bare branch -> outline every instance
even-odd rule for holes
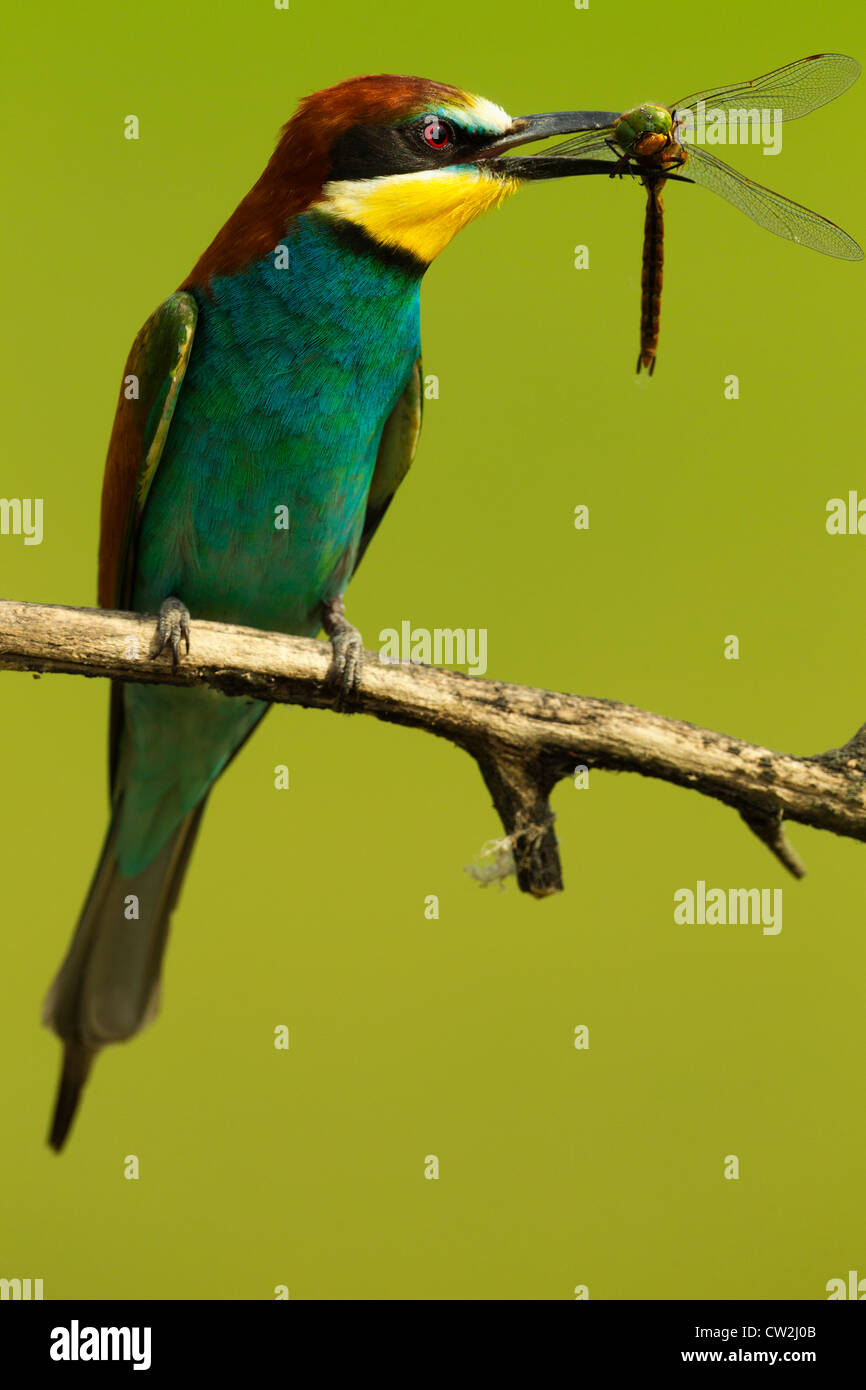
[[[368,653],[355,705],[356,712],[439,735],[465,750],[476,760],[503,824],[521,889],[539,897],[562,890],[562,879],[549,799],[553,786],[579,767],[635,772],[694,790],[730,805],[793,874],[801,877],[805,869],[783,835],[783,821],[793,821],[866,841],[866,725],[842,747],[814,757],[795,757],[615,702],[484,680],[428,666],[384,664]],[[167,660],[153,661],[155,619],[138,615],[0,601],[0,669],[99,676],[132,682],[205,685],[224,693],[319,708],[331,707],[334,695],[324,682],[331,661],[328,644],[221,624],[193,622],[192,652],[175,670]]]

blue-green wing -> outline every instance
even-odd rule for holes
[[[370,486],[364,523],[355,563],[356,569],[400,484],[408,471],[415,456],[422,418],[423,388],[422,365],[420,356],[416,361],[405,388],[387,419],[381,435],[376,464]]]
[[[143,325],[129,352],[109,446],[103,485],[99,570],[99,601],[102,607],[123,607],[131,602],[137,536],[143,509],[161,457],[182,381],[189,361],[197,318],[197,305],[190,293],[178,292],[170,296]]]
[[[136,545],[143,510],[160,460],[184,375],[189,361],[197,319],[197,305],[190,293],[178,292],[170,296],[149,318],[135,338],[126,363],[122,387],[110,441],[103,484],[99,568],[99,603],[104,608],[128,607],[132,600]],[[110,783],[114,786],[123,716],[120,684],[112,682],[109,739]]]

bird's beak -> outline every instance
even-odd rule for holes
[[[621,113],[605,111],[573,111],[535,114],[515,119],[510,129],[497,139],[480,154],[478,161],[482,167],[492,164],[496,173],[525,180],[602,173],[610,175],[610,160],[594,160],[566,155],[534,155],[504,159],[500,158],[514,148],[555,136],[566,136],[588,131],[608,129],[618,121]]]

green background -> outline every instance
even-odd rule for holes
[[[476,885],[461,869],[500,828],[474,763],[441,741],[365,719],[287,709],[273,711],[212,798],[169,944],[162,1016],[141,1038],[101,1056],[68,1148],[59,1159],[44,1144],[60,1049],[38,1014],[87,888],[106,817],[106,688],[100,681],[2,674],[2,869],[0,1276],[43,1277],[46,1297],[269,1298],[281,1283],[298,1299],[567,1299],[584,1283],[593,1298],[824,1298],[827,1279],[866,1269],[863,1200],[864,855],[860,844],[792,826],[810,876],[797,884],[723,806],[649,780],[594,773],[585,792],[563,782],[554,797],[567,892],[544,902]],[[659,364],[653,381],[635,378],[642,192],[599,179],[535,186],[462,234],[429,273],[422,298],[425,370],[440,377],[440,400],[428,403],[418,460],[350,591],[349,613],[372,647],[385,626],[487,627],[490,677],[614,698],[796,753],[841,744],[866,717],[862,591],[865,538],[826,535],[826,500],[863,488],[864,271],[773,238],[707,191],[668,187],[667,267]],[[176,286],[264,165],[278,129],[303,94],[363,71],[412,71],[483,93],[514,113],[575,107],[622,108],[756,75],[820,49],[866,55],[866,21],[856,0],[740,0],[657,15],[641,0],[485,5],[291,2],[100,4],[46,5],[7,17],[5,246],[4,447],[1,495],[45,498],[43,546],[0,536],[3,596],[60,603],[93,603],[101,467],[126,350],[144,317]],[[779,158],[737,148],[732,163],[866,238],[864,184],[850,136],[866,122],[866,81],[837,103],[788,128]],[[711,886],[784,888],[784,930],[675,926],[672,893],[701,879]],[[273,790],[275,764],[290,765],[291,790]],[[290,1026],[291,1050],[274,1051],[273,1027]],[[724,1156],[739,1155],[741,1180],[723,1180]],[[140,116],[140,141],[122,139],[126,114]],[[573,269],[574,245],[590,246],[590,270]],[[124,1155],[140,1157],[140,1181],[124,1180]],[[578,502],[592,512],[587,534],[572,527]],[[740,377],[740,400],[723,399],[726,373]],[[740,661],[722,659],[729,633],[740,636]],[[590,1026],[590,1051],[572,1047],[579,1023]],[[424,896],[436,893],[442,915],[425,921]],[[440,1180],[423,1178],[429,1153],[440,1157]]]

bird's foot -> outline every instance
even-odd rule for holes
[[[364,663],[364,648],[361,633],[345,617],[342,597],[321,604],[322,625],[331,643],[332,651],[332,662],[326,677],[326,684],[335,690],[334,709],[345,710],[351,705],[357,692]]]
[[[156,660],[168,645],[171,650],[173,668],[179,665],[181,640],[185,642],[186,654],[190,649],[190,614],[183,602],[175,597],[169,597],[161,605],[158,616],[156,638],[158,645],[151,659]]]

